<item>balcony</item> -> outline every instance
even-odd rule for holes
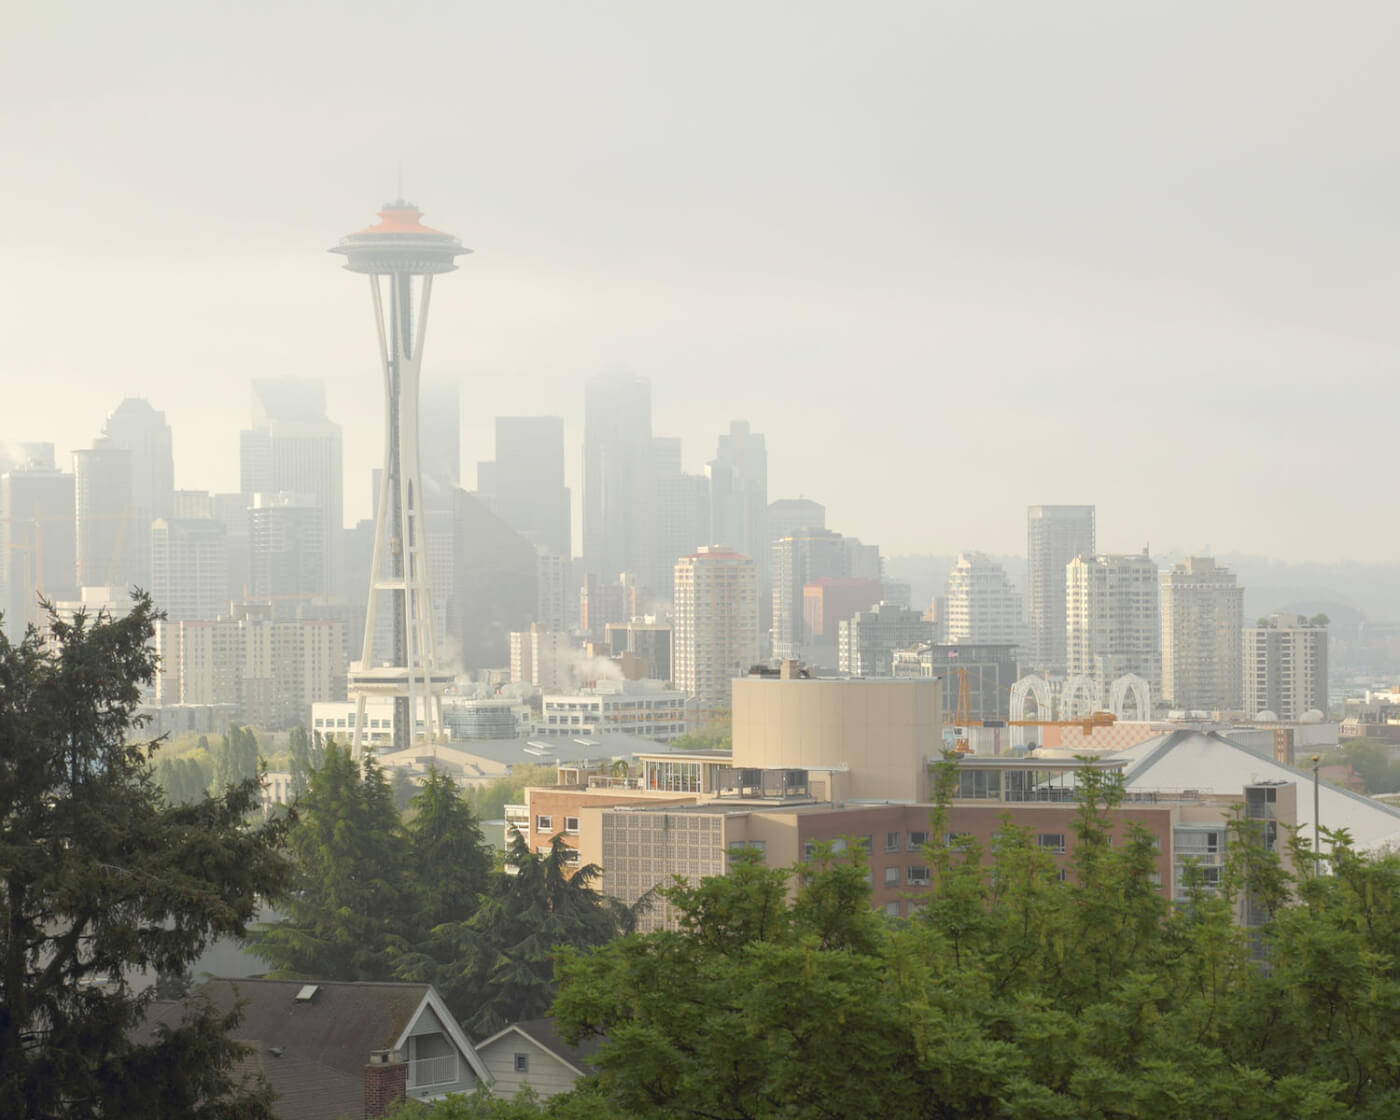
[[[409,1062],[407,1086],[410,1090],[457,1083],[458,1077],[458,1056],[455,1052],[442,1056],[418,1059]]]

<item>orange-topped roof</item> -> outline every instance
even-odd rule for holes
[[[378,214],[380,223],[357,232],[365,234],[392,234],[415,233],[442,234],[442,231],[423,225],[420,220],[423,213],[416,207],[401,200],[387,205]]]

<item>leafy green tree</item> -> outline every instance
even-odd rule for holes
[[[1091,768],[1083,772],[1070,873],[1065,879],[1031,834],[1005,820],[991,852],[949,833],[946,807],[954,770],[939,767],[928,857],[934,880],[927,904],[910,920],[889,920],[871,911],[860,850],[833,858],[828,850],[792,872],[764,868],[752,852],[734,852],[728,876],[667,889],[680,930],[621,938],[595,953],[565,955],[553,1012],[569,1038],[606,1035],[588,1093],[602,1097],[619,1117],[743,1117],[1136,1118],[1140,1119],[1395,1116],[1395,1072],[1383,1054],[1400,1025],[1391,1020],[1393,951],[1375,931],[1389,928],[1396,860],[1346,862],[1344,845],[1332,857],[1335,872],[1296,883],[1244,821],[1237,830],[1224,883],[1210,891],[1196,872],[1184,907],[1169,906],[1156,885],[1154,839],[1117,813],[1122,791],[1116,779]],[[1246,896],[1275,915],[1264,944],[1273,969],[1258,968],[1256,942],[1234,921]],[[1309,1017],[1326,1009],[1322,1064],[1310,1057]]]
[[[214,767],[213,783],[215,792],[246,781],[256,779],[258,774],[258,752],[256,736],[252,729],[233,724],[212,751]]]
[[[189,804],[199,800],[207,793],[211,776],[195,757],[162,757],[156,766],[155,777],[156,783],[171,803],[181,805]]]
[[[136,1033],[153,992],[134,993],[133,975],[146,969],[168,977],[180,976],[215,937],[243,934],[260,897],[278,894],[289,880],[280,827],[254,828],[244,822],[259,798],[255,781],[242,783],[190,804],[174,804],[158,790],[150,765],[154,743],[132,743],[142,686],[153,679],[153,607],[142,595],[124,618],[78,616],[71,624],[52,615],[43,633],[32,626],[17,645],[0,636],[0,886],[6,920],[0,926],[0,1115],[56,1117],[125,1116],[222,1118],[270,1116],[268,1093],[236,1081],[232,1067],[242,1050],[227,1038],[234,1021],[196,1007],[180,1027],[140,1042]]]
[[[472,1037],[484,1037],[512,1021],[539,1017],[547,1013],[554,995],[554,961],[560,946],[581,950],[603,945],[628,924],[627,912],[592,888],[599,871],[593,864],[569,872],[571,850],[556,836],[547,855],[534,854],[517,835],[507,856],[512,872],[495,872],[474,914],[465,921],[440,925],[433,932],[429,952],[407,961],[400,974],[405,979],[432,979]]]
[[[410,895],[406,887],[407,843],[384,771],[370,758],[357,764],[349,752],[331,743],[297,807],[297,819],[289,834],[289,847],[295,862],[294,891],[286,902],[287,919],[258,928],[250,939],[251,949],[273,966],[275,976],[348,980],[385,980],[393,977],[392,958],[404,949]]]
[[[403,1101],[393,1107],[387,1115],[388,1120],[539,1120],[546,1117],[556,1120],[618,1120],[619,1114],[599,1096],[582,1091],[561,1095],[542,1101],[527,1087],[513,1097],[496,1096],[482,1089],[470,1095],[456,1094],[434,1102]]]
[[[305,727],[294,727],[289,734],[289,768],[291,779],[291,790],[294,797],[298,797],[307,791],[310,774],[321,765],[324,755],[324,746],[319,731],[313,736],[309,736]]]

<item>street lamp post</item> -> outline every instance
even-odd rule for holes
[[[1321,855],[1319,838],[1320,832],[1319,822],[1320,814],[1320,755],[1314,754],[1312,758],[1313,766],[1314,822],[1314,850],[1315,866]]]

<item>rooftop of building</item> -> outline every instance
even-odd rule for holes
[[[1107,757],[1104,761],[1119,761],[1126,764],[1125,779],[1128,790],[1181,790],[1221,797],[1242,797],[1245,787],[1267,784],[1295,784],[1309,791],[1298,797],[1297,824],[1306,832],[1313,824],[1312,772],[1263,757],[1220,733],[1181,729],[1150,739]],[[1346,828],[1359,850],[1400,847],[1400,809],[1325,781],[1318,781],[1319,822],[1323,828]]]

